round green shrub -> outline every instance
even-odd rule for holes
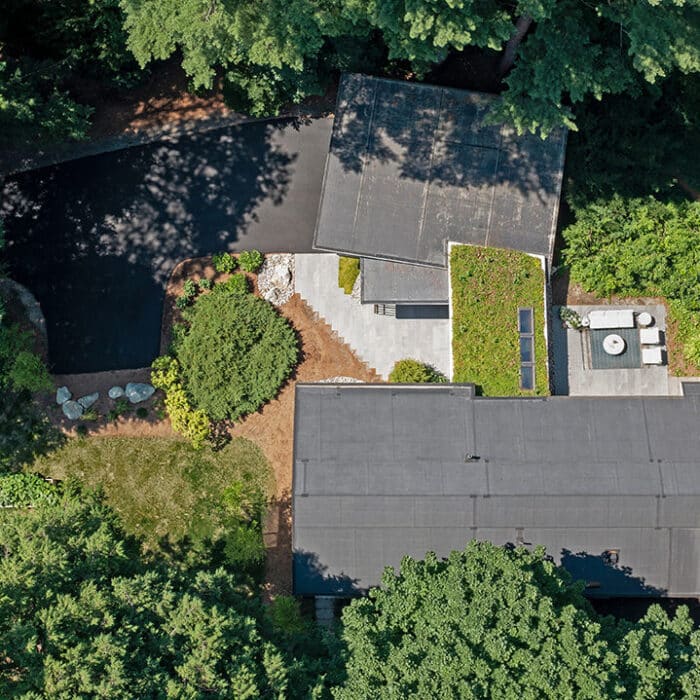
[[[389,382],[394,383],[443,383],[447,380],[443,375],[430,366],[413,359],[404,359],[396,362],[389,376]]]
[[[233,274],[226,282],[219,286],[223,288],[229,293],[236,295],[246,294],[249,290],[249,285],[247,277],[241,274]]]
[[[190,300],[187,296],[183,295],[176,298],[175,303],[176,308],[180,310],[184,310],[188,305]]]
[[[236,259],[227,252],[221,252],[212,256],[212,263],[216,271],[220,273],[229,273],[234,271],[238,264]]]
[[[297,339],[293,330],[286,320],[278,314],[271,304],[251,294],[241,294],[234,291],[227,284],[215,286],[211,294],[201,296],[194,305],[185,311],[185,319],[189,324],[189,330],[176,349],[184,387],[193,404],[213,420],[237,419],[255,410],[275,396],[283,383],[290,375],[298,359]]]
[[[141,406],[136,409],[136,416],[141,419],[145,419],[148,415],[148,409],[145,407]]]
[[[263,262],[263,255],[257,250],[243,251],[239,256],[239,262],[241,269],[247,272],[255,273],[259,270]]]
[[[194,280],[190,279],[186,279],[184,283],[183,288],[183,292],[184,296],[190,299],[194,298],[196,296],[198,289],[197,285]]]
[[[203,278],[198,281],[198,286],[200,290],[210,290],[212,287],[212,280],[205,278]]]

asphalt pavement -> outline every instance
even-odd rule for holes
[[[285,119],[237,125],[75,160],[13,176],[5,181],[2,196],[2,213],[5,223],[7,244],[5,256],[10,276],[29,288],[37,297],[46,316],[52,372],[75,373],[148,366],[158,353],[161,315],[166,282],[175,265],[181,260],[223,250],[238,251],[254,248],[264,252],[310,252],[332,122],[331,117],[307,120]]]

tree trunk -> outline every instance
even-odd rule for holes
[[[517,19],[515,32],[505,45],[499,65],[499,76],[502,78],[512,67],[514,63],[517,51],[523,39],[527,33],[533,21],[532,17],[524,13]]]

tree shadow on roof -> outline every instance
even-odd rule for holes
[[[321,562],[317,553],[305,551],[294,550],[293,558],[294,591],[296,595],[354,596],[364,594],[367,590],[358,586],[359,579],[348,576],[342,573],[338,574],[329,573],[328,567]]]
[[[546,199],[549,195],[558,194],[561,182],[566,135],[564,130],[554,131],[546,141],[532,134],[517,135],[509,126],[486,124],[484,120],[496,97],[482,93],[460,91],[417,83],[371,79],[358,75],[344,75],[340,86],[331,151],[345,172],[359,173],[369,165],[380,166],[398,177],[430,182],[435,187],[480,187],[503,185],[522,194]]]
[[[663,596],[667,590],[647,584],[643,577],[635,576],[632,568],[616,561],[615,550],[607,550],[598,554],[583,552],[575,553],[567,549],[563,549],[561,554],[560,563],[571,575],[575,579],[584,581],[586,585],[585,594],[590,597],[607,596],[621,596],[642,597]],[[619,552],[619,558],[624,557],[624,552]]]

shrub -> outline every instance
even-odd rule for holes
[[[186,279],[183,285],[183,293],[185,297],[189,300],[193,299],[197,294],[198,290],[198,286],[193,279]]]
[[[145,419],[148,415],[148,409],[145,407],[141,406],[136,409],[136,416],[141,419]]]
[[[228,292],[235,295],[239,295],[247,293],[249,290],[249,284],[248,279],[245,275],[239,274],[233,274],[226,282],[218,286],[223,288]]]
[[[199,289],[203,291],[211,289],[213,284],[212,280],[205,278],[203,278],[198,281],[198,285]]]
[[[359,258],[341,256],[339,257],[338,280],[338,286],[344,290],[345,294],[351,294],[356,280],[360,272],[360,262]]]
[[[29,507],[41,504],[52,504],[58,501],[59,492],[57,487],[36,474],[17,473],[0,476],[0,507],[13,507],[18,508]]]
[[[94,421],[98,420],[99,416],[98,412],[93,408],[91,408],[85,411],[84,411],[80,418],[81,421]]]
[[[182,296],[177,297],[175,301],[175,305],[177,309],[182,310],[186,309],[189,304],[190,299],[184,295],[180,295]]]
[[[229,419],[235,420],[255,410],[275,396],[283,382],[288,378],[297,361],[298,351],[295,333],[286,320],[278,314],[271,304],[250,294],[238,294],[228,284],[215,286],[211,294],[200,297],[195,305],[185,312],[185,318],[191,328],[177,349],[176,355],[181,368],[183,383],[195,406],[203,411],[214,421]]]
[[[232,528],[225,536],[224,553],[227,563],[233,566],[250,570],[261,566],[265,559],[265,548],[261,528],[255,521],[248,524],[240,524]]]
[[[18,352],[10,368],[8,375],[15,388],[19,390],[24,389],[33,392],[50,389],[54,386],[45,364],[37,354],[26,350]]]
[[[190,441],[193,447],[198,449],[202,447],[210,432],[210,423],[204,411],[193,409],[188,398],[181,381],[179,364],[175,358],[164,356],[156,359],[152,364],[151,383],[155,388],[163,390],[166,394],[165,403],[165,408],[174,430]]]
[[[88,430],[87,426],[83,424],[79,424],[76,428],[76,433],[78,437],[83,438],[87,436],[89,431]]]
[[[227,252],[220,252],[212,256],[212,263],[215,269],[219,273],[232,273],[236,268],[238,263],[237,263],[236,259]]]
[[[239,264],[242,270],[247,272],[254,273],[258,271],[262,265],[263,261],[263,255],[257,250],[243,251],[239,256]]]
[[[412,359],[404,359],[396,362],[389,376],[389,382],[394,383],[442,383],[446,382],[446,377],[429,365],[420,362]]]

